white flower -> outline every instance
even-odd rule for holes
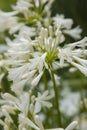
[[[21,114],[19,116],[19,124],[24,124],[24,126],[28,126],[35,129],[36,130],[40,130],[40,128],[35,125],[37,124],[33,123],[29,118],[28,119],[25,115]]]
[[[7,28],[8,30],[8,24],[13,17],[16,13],[17,12],[7,12],[9,13],[1,11],[0,12],[0,32],[5,31]]]
[[[21,39],[22,38],[29,39],[29,37],[35,36],[36,32],[35,28],[34,27],[24,26],[20,28],[18,35],[14,35],[16,36],[16,39]]]
[[[23,13],[26,18],[28,17],[29,9],[31,7],[32,7],[31,1],[30,3],[29,0],[18,0],[15,6],[12,6],[14,10],[18,11],[19,13]]]
[[[64,30],[62,31],[66,34],[67,34],[76,40],[81,38],[82,29],[78,26],[72,29]]]
[[[87,45],[87,37],[84,37],[84,38],[76,42],[68,44],[67,47],[71,47],[72,49],[76,47],[78,47],[85,48]],[[85,50],[84,49],[84,51],[85,51]]]
[[[38,97],[34,100],[36,100],[35,107],[35,113],[37,113],[41,110],[41,106],[45,106],[49,108],[53,106],[52,105],[49,101],[53,96],[54,95],[48,95],[48,91],[46,91],[42,94],[38,93]]]
[[[18,23],[17,18],[15,15],[18,13],[16,11],[10,12],[7,13],[7,12],[0,11],[0,32],[2,32],[6,30],[9,30],[9,33],[12,34],[19,30],[23,25],[23,23]]]
[[[19,61],[18,65],[20,66],[18,67],[14,66],[14,64],[13,64],[14,62],[13,63],[9,63],[13,65],[13,67],[12,69],[8,69],[9,71],[9,76],[8,76],[10,80],[13,80],[13,86],[17,85],[15,86],[17,86],[18,83],[23,83],[21,82],[23,79],[23,82],[24,80],[23,85],[26,83],[28,83],[34,86],[38,84],[39,81],[42,76],[43,72],[43,69],[45,65],[45,60],[46,56],[45,52],[42,56],[35,56],[35,58],[29,59],[29,56],[28,59],[24,53],[22,57],[18,51],[18,56],[17,53],[16,52],[14,56],[14,54],[13,52],[9,51],[10,54],[11,52],[12,58],[15,58],[15,60]],[[27,55],[30,53],[26,51]],[[15,51],[16,48],[12,48],[15,49],[12,51]],[[23,60],[20,60],[21,57]],[[17,55],[16,58],[15,56],[16,55]],[[24,48],[27,49],[29,48]],[[27,59],[27,63],[26,61]]]
[[[66,45],[64,48],[58,48],[58,56],[60,63],[60,67],[63,67],[65,63],[65,61],[69,63],[70,64],[71,64],[81,71],[83,74],[87,76],[87,68],[86,70],[87,66],[87,59],[84,57],[87,56],[86,51],[87,42],[87,38],[85,38],[77,42],[70,44]]]
[[[60,23],[62,27],[63,28],[70,29],[72,27],[73,21],[72,19],[64,18],[64,15],[61,15],[57,14],[54,18],[53,16],[54,25],[57,27]]]
[[[2,106],[1,109],[7,110],[5,111],[10,114],[15,114],[16,112],[15,113],[16,108],[13,106],[9,105],[9,103],[7,104]]]
[[[71,62],[71,64],[81,71],[86,77],[87,75],[87,67],[81,65],[77,63]]]
[[[10,21],[9,26],[9,33],[12,34],[13,34],[20,30],[23,25],[24,27],[24,24],[22,23],[18,23],[17,21],[17,17],[16,20]]]
[[[20,95],[24,92],[24,87],[26,83],[26,80],[22,80],[16,83],[11,86],[11,90],[14,92],[19,96]]]
[[[33,86],[37,86],[37,85],[41,78],[43,74],[43,71],[36,77],[35,78],[32,82],[31,85]]]
[[[30,56],[32,51],[33,51],[33,48],[31,44],[31,40],[32,39],[28,38],[29,39],[21,37],[19,39],[19,36],[18,39],[13,40],[15,41],[12,41],[8,39],[6,39],[7,41],[8,47],[9,45],[8,53],[7,53],[9,57],[10,55],[12,59],[21,60],[28,60],[29,56]]]
[[[0,101],[0,103],[7,104],[9,104],[8,105],[7,105],[3,105],[2,107],[2,111],[4,109],[5,110],[9,113],[14,113],[14,110],[18,110],[25,114],[26,116],[28,113],[29,109],[30,97],[28,93],[26,91],[25,93],[21,93],[23,94],[17,97],[12,95],[8,93],[3,94],[2,96],[3,100]],[[8,106],[9,105],[10,110],[12,111],[10,111],[8,110]]]
[[[73,56],[74,59],[82,65],[82,66],[87,67],[87,60],[85,59],[80,58],[75,56]]]
[[[70,36],[76,40],[81,38],[81,35],[82,29],[78,26],[72,29],[70,28],[72,28],[73,20],[71,19],[64,18],[64,15],[56,15],[54,18],[53,16],[54,26],[58,27],[60,24],[62,33],[66,34]]]
[[[65,60],[69,62],[73,61],[72,60],[72,55],[71,48],[66,48],[62,49],[61,47],[61,49],[59,48],[58,58],[60,59],[60,67],[64,66],[64,62]]]
[[[29,108],[30,98],[28,93],[26,93],[22,94],[19,98],[19,99],[16,103],[17,106],[20,111],[26,115],[28,114]]]

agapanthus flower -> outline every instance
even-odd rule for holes
[[[50,73],[49,68],[50,64],[54,64],[56,63],[58,67],[58,69],[64,67],[65,67],[66,63],[69,65],[70,64],[79,69],[83,74],[87,75],[86,67],[87,65],[85,57],[86,55],[87,38],[84,38],[84,39],[77,42],[68,44],[63,47],[60,46],[62,35],[62,33],[60,33],[60,27],[58,27],[53,33],[53,29],[50,25],[49,28],[41,28],[40,34],[33,40],[29,37],[28,38],[27,34],[25,38],[25,34],[21,32],[22,36],[21,38],[20,34],[14,41],[9,41],[8,39],[8,44],[10,48],[8,50],[7,57],[8,55],[8,60],[7,64],[11,66],[11,68],[8,67],[9,75],[9,79],[13,80],[13,90],[15,90],[16,86],[23,86],[24,84],[28,83],[32,86],[36,86],[40,80],[43,74],[45,69],[49,69],[48,70]],[[17,64],[14,63],[17,62]],[[14,60],[13,62],[11,61]],[[54,68],[55,70],[55,67]],[[23,85],[22,84],[23,82]]]
[[[1,28],[0,32],[8,31],[12,36],[11,38],[6,37],[5,39],[7,44],[1,48],[0,49],[1,54],[0,63],[1,70],[0,71],[1,76],[0,77],[0,88],[1,86],[2,79],[6,74],[6,79],[10,87],[9,92],[4,92],[0,94],[0,124],[4,130],[14,129],[23,130],[32,130],[30,129],[39,130],[73,130],[78,125],[77,121],[74,121],[64,129],[65,128],[50,128],[46,129],[45,126],[39,116],[42,114],[44,115],[44,111],[49,109],[52,105],[52,102],[50,100],[54,95],[55,97],[54,109],[51,114],[58,114],[58,119],[57,121],[53,119],[48,120],[48,124],[52,123],[55,121],[59,123],[57,125],[61,127],[61,114],[60,109],[65,115],[71,116],[75,114],[79,110],[75,108],[78,106],[78,102],[80,98],[78,93],[74,93],[74,97],[72,93],[65,95],[63,100],[59,101],[60,97],[58,98],[61,94],[58,95],[58,87],[60,78],[57,72],[57,70],[61,69],[65,67],[69,68],[69,70],[73,67],[79,70],[87,77],[87,36],[80,41],[71,43],[67,43],[66,39],[66,35],[70,36],[75,40],[81,39],[81,35],[82,29],[78,26],[73,28],[73,20],[70,18],[66,18],[62,15],[57,14],[55,17],[51,17],[51,6],[54,0],[17,0],[16,4],[11,8],[15,11],[7,12],[0,11],[0,28]],[[70,110],[67,115],[66,109],[69,104]],[[35,91],[35,87],[38,91],[39,87],[42,92]],[[15,123],[14,117],[16,117],[17,122]],[[1,49],[5,46],[4,50],[3,48],[4,54]],[[76,96],[77,100],[75,101],[73,100]],[[51,94],[48,93],[48,89],[50,90]],[[49,115],[49,113],[47,113],[45,117]],[[5,70],[3,75],[2,70]],[[39,83],[44,84],[41,86]],[[41,109],[46,107],[47,109]],[[72,99],[73,105],[71,104]],[[49,77],[44,77],[47,76]],[[54,87],[54,92],[53,90]],[[75,107],[74,104],[75,102]],[[51,116],[47,117],[48,118]]]
[[[74,28],[72,28],[73,22],[74,21],[70,18],[64,18],[64,15],[60,15],[58,14],[54,17],[53,18],[53,22],[55,27],[58,27],[60,23],[61,27],[61,29],[64,34],[66,34],[76,40],[80,39],[81,37],[82,29],[78,26]]]
[[[18,19],[16,16],[17,12],[16,11],[10,12],[6,12],[0,11],[0,32],[2,32],[6,30],[9,30],[9,33],[12,34],[19,30],[24,24],[20,22],[19,24]]]
[[[20,130],[21,126],[27,129],[27,124],[28,126],[27,122],[28,124],[29,122],[29,127],[35,128],[35,129],[35,130],[39,127],[35,127],[37,126],[32,122],[31,118],[28,117],[28,114],[30,114],[35,117],[37,112],[38,114],[41,110],[41,108],[40,103],[42,106],[51,107],[51,103],[47,100],[49,100],[53,97],[47,93],[49,92],[47,91],[46,91],[41,95],[39,92],[39,96],[35,97],[35,95],[32,95],[31,90],[29,92],[25,92],[18,96],[18,95],[13,96],[13,95],[9,93],[1,94],[2,99],[0,99],[0,103],[2,106],[0,109],[0,117],[4,117],[4,120],[1,120],[0,118],[0,124],[5,127],[6,125],[8,128],[13,126],[11,126],[12,123],[14,127],[14,121],[12,117],[12,115],[16,115],[16,111],[20,111],[18,112],[19,120],[19,127],[18,125],[19,130]],[[23,122],[22,122],[24,118],[25,118],[24,124]],[[37,111],[39,107],[40,105],[40,107],[39,111]],[[39,102],[39,106],[37,105]],[[8,123],[7,121],[8,119]],[[21,125],[20,123],[21,121]],[[8,124],[9,122],[9,126]],[[15,93],[16,95],[16,92]]]

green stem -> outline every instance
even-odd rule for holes
[[[53,70],[52,67],[51,63],[50,66],[51,75],[53,83],[53,84],[55,96],[55,103],[57,111],[57,118],[59,127],[62,127],[61,116],[59,105],[59,93],[58,86],[56,86],[56,83]]]
[[[46,75],[46,71],[44,71],[43,78],[45,89],[46,90],[48,90],[47,79]]]

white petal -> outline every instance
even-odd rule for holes
[[[34,86],[36,86],[40,80],[43,74],[43,72],[42,72],[32,81],[31,85]]]
[[[26,117],[22,114],[20,114],[19,117],[20,124],[21,122],[24,123],[33,128],[36,130],[40,130],[30,119]]]
[[[65,130],[71,130],[75,129],[78,123],[77,121],[74,121],[69,125],[68,126]]]
[[[38,115],[36,115],[35,118],[35,122],[38,126],[40,129],[40,130],[44,130],[43,125]]]
[[[67,34],[73,38],[76,39],[76,40],[81,38],[81,34],[82,30],[78,25],[76,28],[68,30],[66,30],[62,31],[66,34]]]
[[[72,57],[82,65],[85,67],[87,67],[87,60],[79,58],[79,57],[74,56]]]
[[[39,112],[40,112],[41,108],[41,104],[40,103],[36,101],[34,109],[35,114]]]
[[[86,77],[87,75],[87,67],[85,67],[76,63],[72,62],[71,63],[71,64],[81,71]]]

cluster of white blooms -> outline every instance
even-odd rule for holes
[[[0,119],[0,123],[4,128],[4,130],[8,130],[12,127],[14,130],[16,126],[15,125],[14,121],[11,116],[12,115],[17,115],[16,111],[18,111],[18,119],[16,120],[19,120],[18,130],[27,130],[32,128],[36,130],[63,130],[65,129],[60,128],[46,129],[44,127],[41,120],[39,115],[37,114],[40,113],[42,105],[43,106],[45,106],[49,108],[53,106],[52,105],[49,101],[52,97],[51,95],[48,95],[48,91],[46,91],[41,95],[39,92],[37,98],[34,94],[33,96],[31,91],[28,92],[24,92],[22,95],[18,96],[17,95],[13,96],[13,95],[8,93],[2,94],[1,95],[2,99],[0,101],[0,105],[2,105],[0,109],[0,117],[3,117],[4,115],[4,121]],[[73,121],[65,130],[72,130],[77,126],[77,121]]]
[[[46,91],[41,95],[39,92],[36,98],[36,96],[32,94],[32,91],[28,91],[30,92],[24,92],[22,95],[18,96],[17,95],[13,96],[13,95],[8,93],[2,94],[1,95],[2,99],[0,100],[0,104],[2,105],[0,109],[0,117],[6,116],[5,117],[4,121],[0,120],[0,124],[4,126],[4,129],[6,130],[8,130],[11,126],[13,123],[13,129],[15,128],[14,121],[11,116],[12,115],[10,114],[15,115],[17,114],[16,111],[18,111],[18,118],[17,120],[19,120],[19,127],[18,125],[19,130],[24,129],[22,128],[29,129],[31,127],[35,128],[35,130],[40,129],[40,128],[35,125],[32,121],[32,119],[36,123],[34,119],[31,118],[33,118],[37,117],[37,114],[41,111],[41,107],[45,106],[49,108],[53,106],[52,105],[49,101],[52,97],[52,96],[48,94],[48,91]],[[8,128],[6,129],[5,128],[6,126]]]
[[[57,14],[55,17],[51,17],[51,6],[54,0],[17,0],[16,5],[12,6],[13,12],[6,12],[0,11],[0,32],[8,31],[12,38],[5,36],[6,45],[0,45],[0,88],[1,86],[1,81],[5,73],[8,72],[8,82],[11,81],[10,85],[11,89],[10,92],[0,93],[0,123],[3,127],[4,130],[33,130],[31,129],[38,130],[73,130],[77,125],[77,121],[73,121],[69,126],[64,129],[62,128],[54,128],[46,129],[43,124],[40,118],[41,113],[45,107],[49,108],[52,107],[52,103],[49,100],[55,95],[49,95],[49,91],[44,88],[44,92],[38,92],[40,91],[35,92],[39,83],[46,73],[45,74],[46,70],[50,76],[53,80],[54,86],[59,83],[60,78],[54,72],[54,71],[62,68],[68,66],[73,66],[78,69],[87,77],[87,36],[81,40],[77,42],[67,44],[66,39],[66,34],[75,40],[82,38],[81,37],[81,33],[82,31],[79,26],[72,28],[73,20],[71,19],[64,18],[64,15]],[[61,111],[66,111],[67,107],[66,102],[70,103],[70,100],[66,101],[69,96],[68,94],[65,99],[60,103]],[[66,115],[73,114],[71,108],[69,113],[66,112]],[[13,117],[16,117],[16,124]],[[2,52],[1,46],[4,50]],[[77,109],[74,110],[77,111]],[[70,105],[72,108],[71,104]],[[4,68],[4,72],[3,71]],[[53,88],[52,89],[53,92]]]
[[[7,12],[0,11],[0,32],[2,32],[6,30],[9,30],[9,33],[12,34],[19,30],[23,25],[23,23],[18,23],[18,19],[15,15],[18,13],[16,11],[10,12],[7,13]]]

